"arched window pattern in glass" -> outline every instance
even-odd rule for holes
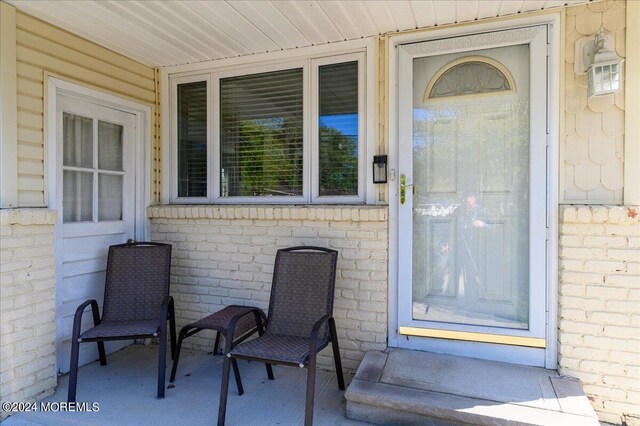
[[[492,59],[480,56],[471,56],[457,59],[444,66],[441,70],[437,72],[427,87],[424,98],[425,101],[436,99],[502,92],[506,94],[515,92],[515,85],[513,77],[503,65]]]

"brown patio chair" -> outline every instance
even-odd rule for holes
[[[265,333],[253,340],[247,341],[232,348],[230,339],[226,341],[225,352],[218,418],[218,425],[224,425],[230,372],[230,367],[234,359],[254,360],[270,364],[279,364],[307,368],[307,381],[305,415],[305,425],[312,425],[313,415],[317,352],[324,349],[331,341],[339,389],[345,390],[334,318],[332,317],[334,297],[337,256],[337,251],[318,247],[294,247],[278,250],[276,255],[266,327]],[[233,317],[229,327],[231,335],[240,317]]]
[[[124,340],[159,337],[159,348],[157,398],[164,397],[165,379],[167,319],[170,324],[171,350],[172,358],[175,352],[176,338],[174,307],[173,298],[169,295],[170,279],[171,245],[147,242],[135,242],[130,239],[129,243],[110,246],[108,253],[102,319],[99,315],[97,300],[87,300],[76,309],[73,326],[68,397],[68,402],[75,402],[76,396],[79,344],[89,342],[97,342],[100,364],[106,366],[105,341]],[[83,312],[91,304],[94,327],[81,333],[81,323]]]

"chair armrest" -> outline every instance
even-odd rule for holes
[[[310,336],[310,340],[315,343],[317,343],[318,334],[321,326],[326,322],[333,317],[330,315],[326,315],[322,317],[313,325],[312,330]]]
[[[167,325],[167,321],[169,318],[169,312],[173,312],[174,306],[174,301],[172,296],[165,296],[161,307],[160,320],[160,336],[163,336],[166,331]],[[156,336],[156,333],[153,334]]]
[[[161,312],[160,317],[161,324],[166,323],[171,308],[173,308],[174,304],[174,300],[172,296],[166,296],[163,301],[161,308]]]
[[[100,324],[101,320],[99,314],[99,308],[96,299],[90,299],[82,303],[76,310],[74,317],[72,336],[80,341],[81,325],[82,318],[84,311],[88,305],[91,305],[94,327]]]
[[[325,315],[319,319],[313,326],[310,334],[309,349],[309,355],[310,357],[317,352],[318,343],[318,334],[322,325],[326,322],[333,318],[331,315]],[[299,368],[304,368],[304,364],[299,364]]]

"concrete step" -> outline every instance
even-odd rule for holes
[[[596,415],[584,393],[579,381],[561,377],[555,371],[503,363],[432,353],[399,349],[390,349],[384,352],[372,351],[367,353],[345,395],[347,402],[347,418],[376,424],[433,425],[599,425]]]

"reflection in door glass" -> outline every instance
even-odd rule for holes
[[[425,100],[424,93],[434,68],[429,62],[432,58],[414,59],[413,171],[414,194],[413,201],[413,264],[412,303],[414,320],[521,329],[527,329],[529,320],[529,127],[528,84],[522,84],[517,93],[500,91],[456,98]],[[528,59],[527,46],[515,46],[501,49],[515,49],[512,53]],[[446,63],[459,58],[460,54],[441,56],[440,61]],[[528,70],[528,64],[519,70]]]

